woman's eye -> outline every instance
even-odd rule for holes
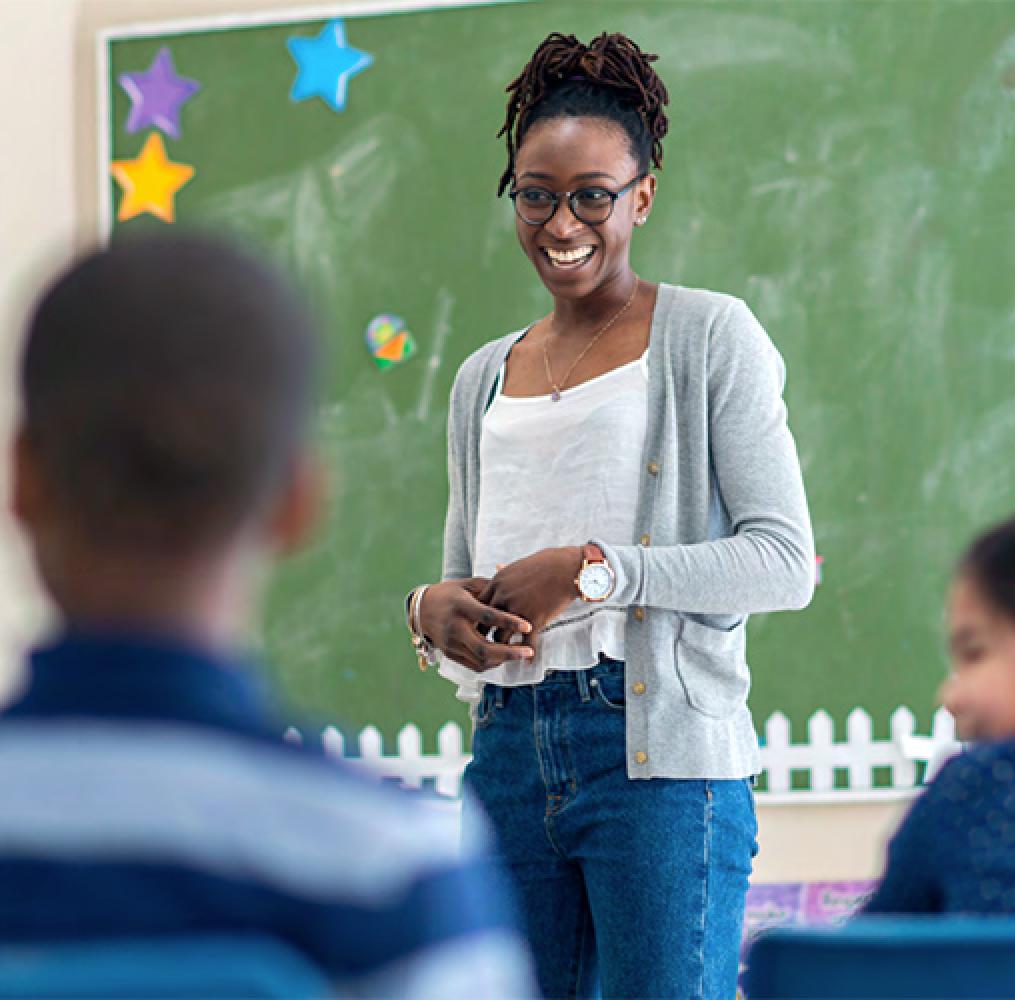
[[[598,205],[610,199],[611,193],[602,188],[588,188],[577,192],[576,197],[580,203],[588,205]]]
[[[547,192],[540,189],[523,189],[518,192],[518,196],[526,203],[530,205],[543,205],[548,203],[552,200],[552,196]]]

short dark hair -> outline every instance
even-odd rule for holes
[[[30,317],[20,368],[24,432],[46,478],[84,530],[105,544],[179,549],[221,542],[274,499],[302,443],[313,402],[313,379],[318,343],[314,324],[303,302],[276,270],[243,250],[210,235],[174,231],[122,236],[82,257],[45,292]]]
[[[1015,517],[990,529],[978,537],[970,546],[960,563],[960,571],[966,574],[980,590],[985,599],[999,611],[1015,619]]]
[[[506,136],[508,163],[499,183],[498,196],[509,186],[514,176],[516,153],[527,131],[539,121],[573,117],[601,118],[619,126],[626,134],[640,173],[647,173],[651,164],[661,168],[663,159],[662,141],[668,130],[668,119],[663,109],[669,100],[667,89],[650,64],[659,57],[643,52],[633,40],[619,33],[602,33],[585,46],[576,36],[551,33],[537,48],[519,76],[507,86],[509,97],[505,121],[498,136]]]

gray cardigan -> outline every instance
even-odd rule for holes
[[[637,511],[637,535],[628,546],[598,542],[618,577],[611,603],[627,606],[626,655],[626,759],[629,778],[734,779],[759,771],[757,738],[746,702],[751,678],[745,657],[747,614],[806,607],[812,595],[815,577],[814,544],[798,458],[782,397],[786,367],[768,336],[743,301],[720,293],[660,284],[651,326],[649,350],[648,422]],[[452,389],[448,431],[449,505],[445,529],[443,579],[471,576],[479,499],[481,422],[499,371],[519,332],[482,346],[462,364]],[[561,543],[579,545],[589,540],[575,537]]]

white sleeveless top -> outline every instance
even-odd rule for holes
[[[592,536],[608,544],[633,545],[636,526],[635,516],[646,435],[648,370],[647,355],[564,392],[557,403],[549,397],[509,397],[498,391],[483,420],[480,448],[480,489],[474,567],[474,575],[493,577],[497,564],[508,564],[545,548],[584,545]],[[442,656],[441,674],[459,683],[459,697],[473,702],[485,681],[509,687],[540,682],[548,669],[585,669],[597,663],[600,654],[623,661],[627,607],[606,603],[593,605],[577,599],[543,632],[536,658],[532,662],[510,661],[480,675]]]

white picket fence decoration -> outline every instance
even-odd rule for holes
[[[437,754],[424,753],[422,734],[418,726],[410,722],[400,730],[396,738],[397,752],[392,755],[384,755],[382,734],[375,726],[368,726],[361,730],[357,739],[358,756],[347,756],[344,735],[332,725],[321,731],[321,741],[326,753],[331,756],[344,759],[347,763],[365,767],[382,777],[398,779],[405,787],[421,789],[425,781],[433,781],[438,794],[458,799],[461,794],[462,775],[471,755],[465,752],[462,728],[457,723],[448,722],[437,733]],[[302,742],[302,734],[291,726],[285,733],[286,739],[295,742]]]
[[[879,740],[872,739],[872,719],[864,709],[856,708],[847,716],[846,740],[835,741],[833,720],[825,710],[816,711],[807,722],[807,742],[792,744],[789,719],[778,711],[766,721],[761,756],[767,780],[767,792],[758,793],[769,801],[800,801],[802,797],[831,801],[894,798],[911,792],[917,786],[917,764],[925,763],[924,781],[929,780],[945,760],[960,748],[955,736],[954,720],[944,708],[938,709],[934,715],[930,735],[917,735],[914,715],[907,707],[901,706],[892,713],[889,723],[891,738]],[[888,787],[874,788],[873,772],[874,768],[891,768],[891,781]],[[792,789],[793,771],[806,773],[809,778],[809,789]],[[836,788],[835,772],[839,768],[847,774],[846,788]]]
[[[846,740],[835,741],[834,722],[828,713],[820,709],[807,720],[807,742],[792,743],[789,718],[777,711],[765,723],[761,751],[762,765],[767,777],[767,790],[759,792],[759,800],[771,804],[809,802],[840,802],[903,797],[912,794],[917,785],[917,764],[926,763],[924,779],[928,780],[946,758],[958,750],[952,717],[943,707],[934,714],[930,735],[916,734],[915,716],[903,705],[890,715],[890,739],[874,740],[871,715],[857,707],[847,717]],[[355,744],[359,755],[348,756],[344,736],[334,726],[325,727],[320,736],[325,752],[386,778],[396,779],[409,788],[420,788],[432,781],[438,794],[453,798],[460,797],[462,774],[471,756],[464,750],[463,731],[457,723],[447,722],[437,733],[437,753],[424,753],[421,729],[411,722],[398,732],[395,754],[385,754],[381,733],[374,725],[362,729]],[[874,768],[891,768],[891,786],[874,788]],[[793,772],[809,774],[809,789],[793,789]],[[842,768],[849,777],[846,788],[836,788],[835,771]],[[303,736],[295,727],[286,730],[286,739],[301,743]]]

